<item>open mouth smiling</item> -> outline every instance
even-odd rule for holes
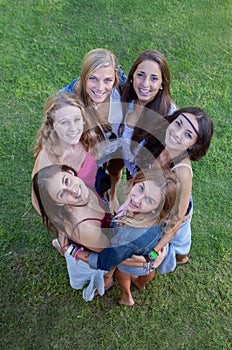
[[[138,89],[140,94],[143,95],[149,95],[151,92],[151,90],[139,88],[140,89]]]
[[[134,202],[132,198],[129,203],[129,205],[133,208],[139,209],[140,207],[140,205]]]
[[[68,137],[75,138],[79,137],[79,133],[75,133],[71,134],[67,134]]]
[[[91,90],[93,94],[97,97],[103,97],[105,94],[105,92],[102,92],[100,93],[93,90]]]

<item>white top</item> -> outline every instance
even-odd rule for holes
[[[121,97],[117,89],[115,88],[113,88],[111,93],[110,96],[110,106],[108,120],[112,125],[113,129],[113,131],[117,136],[119,126],[122,120],[123,115],[121,101]]]
[[[178,163],[180,164],[176,164],[171,170],[174,170],[179,167],[185,167],[189,168],[192,176],[193,178],[193,173],[192,168],[189,164],[183,163]]]
[[[111,93],[110,96],[110,102],[108,120],[112,127],[112,131],[117,137],[118,133],[118,129],[123,117],[121,101],[121,97],[117,89],[113,88]],[[101,166],[106,162],[112,158],[119,148],[120,147],[120,143],[117,139],[111,140],[109,140],[109,138],[112,134],[111,132],[105,133],[104,131],[105,139],[105,140],[98,144],[98,149],[97,162],[98,166]]]

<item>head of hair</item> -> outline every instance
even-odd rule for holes
[[[206,113],[201,108],[195,107],[186,107],[177,110],[171,115],[164,118],[170,123],[177,119],[183,112],[183,114],[187,113],[191,114],[195,116],[198,124],[198,132],[197,139],[194,145],[190,147],[190,148],[186,150],[191,161],[197,161],[201,159],[206,153],[208,151],[213,134],[213,122]]]
[[[79,81],[75,85],[75,91],[79,96],[83,102],[86,107],[91,106],[92,102],[89,96],[86,91],[86,84],[91,75],[99,68],[110,67],[114,68],[115,74],[115,78],[114,87],[118,85],[118,62],[116,56],[110,51],[106,49],[101,48],[97,48],[88,52],[85,56],[83,61]]]
[[[174,226],[178,218],[178,210],[180,190],[180,186],[175,173],[170,171],[170,169],[160,169],[145,169],[137,173],[134,178],[131,184],[131,189],[135,184],[149,180],[154,182],[161,190],[161,198],[158,207],[154,210],[147,213],[133,213],[127,212],[126,215],[121,218],[119,217],[117,220],[120,226],[143,227],[150,227],[161,223],[162,228],[169,229]]]
[[[154,50],[145,50],[137,57],[130,70],[128,76],[127,81],[124,85],[122,89],[122,102],[129,102],[132,100],[136,100],[137,96],[133,86],[133,76],[139,64],[147,60],[148,60],[158,63],[162,76],[162,88],[157,94],[153,100],[146,105],[147,108],[151,109],[164,116],[169,113],[171,106],[172,99],[170,91],[170,86],[171,80],[167,62],[163,55],[159,52]]]
[[[207,153],[213,134],[213,125],[212,121],[204,111],[197,107],[187,107],[176,110],[172,115],[168,115],[163,118],[163,121],[158,118],[144,118],[142,123],[135,127],[131,145],[132,152],[139,143],[143,141],[144,145],[135,157],[135,163],[140,168],[147,167],[154,162],[154,161],[161,153],[165,147],[165,139],[166,131],[170,123],[174,122],[182,113],[189,113],[195,116],[198,124],[198,135],[195,144],[186,150],[170,161],[167,165],[171,168],[180,161],[187,157],[192,161],[198,161]]]
[[[55,164],[50,166],[45,167],[38,171],[34,176],[32,180],[32,184],[35,195],[38,202],[40,211],[42,218],[43,223],[48,231],[54,230],[56,233],[59,229],[61,232],[65,232],[64,219],[71,219],[72,214],[68,205],[61,205],[55,202],[53,198],[51,198],[49,191],[49,182],[51,177],[56,174],[60,172],[66,172],[70,173],[75,176],[77,176],[76,171],[72,168],[66,165]]]
[[[54,128],[54,124],[56,116],[56,111],[67,105],[76,107],[81,110],[82,118],[83,116],[84,128],[83,133],[80,139],[80,141],[86,150],[93,147],[97,143],[97,138],[93,129],[95,126],[90,123],[90,120],[87,116],[82,104],[75,94],[73,94],[62,92],[58,92],[47,99],[44,106],[44,119],[42,124],[38,132],[37,136],[37,140],[34,155],[35,159],[40,151],[44,146],[50,154],[58,159],[61,154],[59,147],[59,138]]]

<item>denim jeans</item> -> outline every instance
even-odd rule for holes
[[[123,227],[117,228],[117,233],[111,240],[111,245],[103,250],[102,252],[98,253],[91,252],[89,256],[88,262],[90,267],[96,269],[101,269],[109,271],[113,267],[130,257],[134,254],[139,255],[147,255],[157,244],[163,234],[159,225],[153,227],[147,228],[141,228]]]

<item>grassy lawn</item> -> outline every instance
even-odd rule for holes
[[[162,350],[200,349],[231,350],[231,287],[230,283],[231,243],[231,154],[231,77],[231,26],[232,4],[230,0],[160,0],[154,1],[110,0],[106,1],[76,0],[0,0],[1,19],[0,23],[1,35],[1,102],[0,106],[1,124],[0,164],[1,202],[0,246],[1,292],[1,349],[8,349],[111,350],[115,349]],[[126,73],[137,56],[144,49],[151,48],[159,50],[167,58],[172,76],[172,93],[174,101],[181,107],[192,105],[204,108],[214,121],[215,132],[210,151],[204,159],[194,165],[193,194],[195,212],[192,224],[193,242],[188,265],[178,267],[175,272],[162,276],[156,276],[144,292],[133,289],[133,294],[136,304],[132,308],[122,307],[117,304],[120,291],[117,284],[101,298],[97,297],[91,303],[85,303],[80,292],[70,288],[65,262],[51,246],[51,240],[30,202],[30,178],[33,165],[33,151],[35,136],[43,117],[43,106],[46,98],[78,76],[84,54],[95,47],[107,47],[116,54]]]

